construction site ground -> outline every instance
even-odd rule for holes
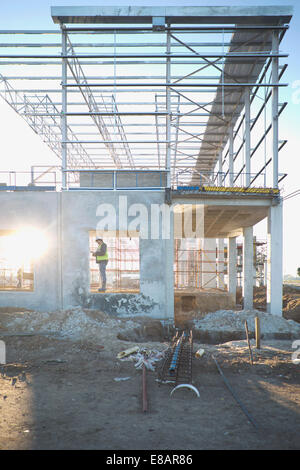
[[[116,359],[119,352],[133,346],[150,351],[164,351],[168,345],[168,334],[172,334],[171,329],[162,329],[159,321],[141,317],[120,319],[95,311],[84,311],[78,308],[71,311],[52,313],[27,312],[4,309],[0,312],[1,325],[0,338],[6,344],[6,364],[0,366],[0,449],[94,449],[117,450],[181,450],[216,449],[300,449],[300,391],[299,364],[292,362],[293,339],[278,340],[264,339],[259,350],[255,348],[255,341],[251,340],[254,363],[250,364],[248,345],[245,338],[220,344],[206,344],[194,338],[194,353],[200,348],[205,350],[201,358],[193,358],[193,383],[200,392],[200,399],[191,389],[179,389],[170,396],[173,385],[157,383],[157,371],[147,370],[148,412],[142,412],[142,370],[135,367],[135,361],[129,358]],[[225,385],[212,357],[216,358],[232,388],[257,424],[257,430],[250,422]],[[234,317],[239,318],[240,312],[218,312],[207,317],[206,325],[220,322],[220,329]],[[296,322],[281,319],[296,339],[300,326]],[[245,312],[250,324],[257,312]]]

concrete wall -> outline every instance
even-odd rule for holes
[[[34,292],[14,292],[0,291],[0,305],[31,308],[42,311],[46,310],[65,309],[79,305],[88,308],[98,308],[109,313],[122,314],[146,314],[159,318],[173,317],[174,296],[173,291],[173,271],[172,266],[173,240],[150,240],[150,223],[148,231],[148,239],[140,239],[140,294],[90,293],[89,266],[89,231],[97,230],[97,224],[101,219],[96,211],[100,204],[111,204],[115,209],[117,217],[116,230],[124,229],[118,222],[119,206],[119,197],[126,195],[128,207],[138,202],[150,210],[150,204],[162,204],[164,200],[164,191],[138,191],[138,197],[136,191],[82,191],[78,190],[59,193],[0,192],[0,230],[15,229],[30,226],[44,230],[50,244],[46,257],[35,263],[34,270],[35,277]]]
[[[59,248],[58,242],[59,238],[59,194],[55,193],[38,193],[33,194],[28,192],[0,192],[0,230],[4,230],[9,229],[14,230],[21,229],[25,227],[33,227],[44,231],[46,236],[49,241],[49,248],[45,257],[34,266],[34,292],[17,292],[0,291],[0,306],[26,307],[34,309],[49,310],[56,309],[60,304],[61,295],[59,277],[60,279]]]

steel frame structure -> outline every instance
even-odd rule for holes
[[[52,17],[58,28],[53,30],[37,31],[28,30],[0,31],[0,95],[30,126],[43,140],[60,160],[62,190],[78,184],[80,170],[162,170],[167,172],[166,188],[175,188],[180,185],[195,185],[202,181],[221,186],[266,186],[277,188],[283,176],[279,174],[278,153],[287,141],[279,141],[278,119],[287,104],[279,102],[279,90],[287,84],[280,82],[287,65],[279,62],[288,56],[279,49],[291,17],[290,7],[249,8],[250,14],[243,15],[242,10],[233,7],[224,14],[222,7],[214,7],[220,12],[205,22],[204,7],[182,7],[174,14],[170,8],[141,7],[137,10],[125,9],[124,15],[114,7],[100,8],[93,14],[80,7],[52,7]],[[30,37],[30,42],[6,42],[2,39],[9,35]],[[55,161],[48,171],[54,170],[59,162]],[[17,84],[21,79],[25,87],[19,88]],[[78,22],[79,26],[66,26]],[[44,86],[51,81],[52,87]],[[258,133],[256,140],[252,136]]]

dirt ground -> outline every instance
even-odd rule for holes
[[[200,347],[205,350],[203,357],[193,359],[193,382],[200,392],[200,398],[188,389],[177,390],[170,398],[171,384],[161,384],[156,381],[157,373],[147,369],[148,412],[142,412],[142,371],[135,369],[135,362],[116,359],[116,353],[134,345],[162,351],[168,344],[163,338],[156,342],[134,343],[118,339],[109,343],[103,338],[91,343],[35,333],[15,335],[7,330],[1,339],[6,341],[7,364],[0,366],[0,449],[86,449],[133,450],[260,449],[300,449],[300,392],[299,365],[291,361],[292,341],[264,341],[260,350],[256,350],[252,342],[254,365],[249,363],[249,351],[245,340],[219,345],[194,344],[194,353]],[[225,385],[211,355],[215,356],[232,388],[258,425],[258,430],[251,424]],[[104,349],[98,349],[102,342]]]
[[[298,288],[286,285],[283,285],[283,316],[284,318],[293,320],[300,323],[300,291],[298,286]],[[266,310],[266,287],[254,287],[254,307],[259,309]],[[241,297],[241,288],[238,293],[238,296]],[[241,303],[240,299],[237,299],[239,304]]]

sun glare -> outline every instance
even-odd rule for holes
[[[1,257],[5,258],[7,264],[12,268],[35,261],[44,255],[48,247],[48,241],[42,231],[34,228],[24,228],[7,235],[0,237],[0,247]]]

